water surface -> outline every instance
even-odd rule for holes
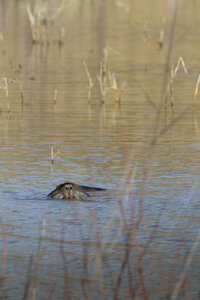
[[[45,299],[64,299],[65,287],[73,299],[102,299],[113,299],[121,266],[130,242],[131,247],[119,290],[119,299],[132,299],[135,292],[143,300],[138,271],[138,254],[135,239],[129,239],[127,227],[134,228],[134,221],[139,220],[140,202],[143,214],[136,232],[142,249],[145,253],[142,262],[149,299],[165,299],[174,292],[189,256],[192,260],[187,270],[184,284],[177,299],[185,299],[186,290],[192,299],[196,299],[199,292],[199,243],[190,257],[191,250],[199,233],[199,135],[198,104],[193,112],[191,108],[195,86],[199,71],[199,30],[197,25],[199,4],[195,1],[179,3],[177,20],[171,64],[176,65],[178,58],[182,56],[188,69],[188,75],[180,67],[173,85],[173,111],[168,101],[161,114],[159,127],[163,128],[182,112],[186,111],[178,122],[171,127],[158,139],[149,162],[144,196],[141,202],[141,192],[144,185],[144,172],[155,120],[157,113],[154,104],[159,102],[173,9],[173,1],[116,1],[76,1],[62,10],[57,18],[48,24],[48,42],[42,38],[37,44],[32,43],[30,25],[28,20],[25,1],[1,2],[1,17],[0,30],[2,34],[0,67],[1,77],[8,78],[8,97],[2,84],[0,92],[0,194],[1,240],[2,286],[8,299],[22,299],[27,287],[29,299]],[[59,201],[47,200],[46,195],[59,184],[67,181],[106,188],[107,191],[95,194],[86,201]],[[121,95],[121,103],[115,104],[115,91],[108,90],[103,105],[97,77],[105,48],[108,49],[107,69],[117,76],[119,86],[126,84]],[[88,101],[88,81],[83,62],[87,63],[90,75],[96,81]],[[15,79],[22,76],[24,99],[23,104],[19,91],[19,86]],[[162,50],[158,45],[160,29],[166,33]],[[55,0],[49,3],[48,17],[58,8]],[[22,74],[13,71],[8,63],[11,59],[15,67],[22,65]],[[58,42],[61,28],[65,28],[65,37],[61,46]],[[59,154],[51,164],[51,147]]]

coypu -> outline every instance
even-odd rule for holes
[[[79,185],[69,182],[65,182],[65,183],[58,185],[55,190],[48,194],[48,197],[50,197],[54,199],[70,199],[74,198],[78,200],[84,200],[88,198],[86,197],[90,195],[86,192],[89,192],[102,191],[106,189],[93,187]]]

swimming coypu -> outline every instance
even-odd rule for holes
[[[70,199],[74,198],[78,200],[84,200],[88,198],[86,197],[90,195],[86,192],[89,192],[102,191],[106,189],[93,187],[79,185],[69,182],[65,182],[65,183],[58,185],[55,190],[48,194],[48,197],[50,197],[54,199]]]

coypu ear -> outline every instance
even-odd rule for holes
[[[64,186],[65,188],[65,183],[61,184],[55,187],[57,188],[54,190],[59,190],[63,188]]]

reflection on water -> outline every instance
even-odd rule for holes
[[[42,33],[41,41],[33,45],[25,1],[0,2],[0,32],[1,36],[0,63],[1,77],[7,79],[7,90],[2,78],[0,93],[0,186],[1,288],[1,299],[101,299],[134,299],[139,294],[143,300],[140,273],[138,269],[138,244],[145,255],[142,260],[146,287],[150,299],[165,298],[173,293],[182,274],[186,275],[178,299],[188,293],[191,299],[197,299],[200,272],[196,266],[199,262],[198,243],[194,244],[199,232],[199,131],[198,108],[193,112],[189,109],[175,125],[170,127],[170,120],[192,104],[195,85],[199,71],[199,53],[197,42],[198,3],[183,1],[179,8],[172,62],[176,64],[178,57],[182,56],[189,71],[187,75],[180,69],[173,83],[174,115],[168,102],[161,114],[160,127],[169,126],[168,131],[158,139],[148,169],[148,179],[145,187],[143,179],[146,154],[149,148],[156,112],[155,105],[159,99],[171,20],[172,1],[159,2],[155,0],[145,3],[133,1],[75,1],[61,9],[59,16],[49,22],[47,32]],[[102,187],[108,190],[92,196],[86,201],[49,200],[45,197],[57,185],[66,181],[71,181],[79,184]],[[104,65],[110,72],[107,76],[116,76],[121,97],[121,103],[115,103],[116,91],[107,86],[104,105],[97,77],[106,45],[109,52]],[[165,34],[163,49],[158,48],[159,33],[162,28]],[[47,14],[52,16],[52,11],[56,12],[56,1],[50,1]],[[88,100],[88,80],[91,76],[94,85],[91,90],[91,99]],[[22,74],[10,68],[10,59],[14,66],[22,65]],[[20,96],[19,76],[22,76],[24,104]],[[62,46],[57,42],[64,27],[65,34]],[[51,165],[51,148],[56,155]],[[135,233],[135,217],[140,221]],[[145,189],[143,201],[139,201],[144,187]],[[187,269],[185,264],[190,257],[191,261]],[[82,61],[86,61],[88,76]],[[137,233],[138,243],[135,236],[129,236]],[[142,220],[138,215],[142,210]]]

